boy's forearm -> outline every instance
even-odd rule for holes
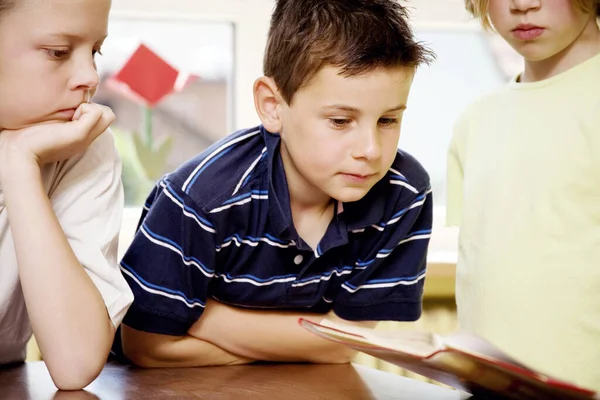
[[[210,343],[188,335],[179,337],[153,334],[137,331],[125,325],[122,325],[123,351],[126,357],[136,365],[147,368],[192,367],[233,365],[249,364],[253,361],[230,353]]]
[[[54,382],[61,389],[80,389],[96,378],[105,363],[113,337],[114,329],[102,297],[74,254],[62,230],[43,187],[39,168],[24,169],[13,179],[4,179],[2,183],[19,270],[19,275],[30,320],[36,339]]]
[[[331,363],[343,363],[350,362],[356,353],[347,347],[318,337],[303,329],[298,323],[300,316],[318,321],[326,315],[305,314],[277,311],[251,310],[231,307],[214,301],[209,301],[202,317],[189,331],[191,335],[215,344],[230,352],[254,359],[265,361]],[[334,314],[330,312],[329,317],[336,318]]]
[[[221,366],[230,365],[241,365],[253,362],[253,360],[232,354],[222,349],[211,343],[186,335],[173,342],[167,347],[165,347],[158,352],[151,351],[150,354],[142,355],[138,358],[134,357],[131,361],[136,365],[147,368],[172,368],[195,367]]]

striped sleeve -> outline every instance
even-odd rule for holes
[[[167,180],[162,180],[151,193],[146,204],[135,236],[121,263],[121,269],[134,294],[134,301],[124,319],[125,324],[137,330],[146,332],[179,336],[184,335],[199,318],[204,310],[209,284],[214,275],[215,253],[215,231],[213,225],[194,202],[189,199],[177,186],[173,185]]]
[[[415,321],[421,316],[421,304],[426,267],[426,257],[432,226],[432,200],[431,189],[421,193],[394,215],[393,219],[387,223],[377,244],[371,251],[367,259],[356,261],[357,271],[343,284],[339,296],[335,301],[333,311],[340,317],[347,320],[362,321],[381,321],[385,320],[396,321]]]

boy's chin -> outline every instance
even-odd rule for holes
[[[41,125],[45,125],[61,123],[65,123],[71,121],[68,119],[64,119],[51,118],[47,119],[44,119],[37,121],[27,123],[15,124],[11,126],[3,128],[3,129],[8,130],[20,130],[35,126]]]
[[[546,60],[560,53],[560,49],[551,48],[545,47],[542,43],[536,44],[530,44],[510,43],[513,50],[526,60],[532,62],[538,62]]]
[[[342,203],[348,203],[355,202],[360,200],[366,196],[370,189],[370,188],[344,188],[333,191],[331,194],[331,197]]]

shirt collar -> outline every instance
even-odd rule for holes
[[[268,192],[270,221],[276,234],[281,238],[285,240],[294,240],[298,237],[293,226],[293,221],[291,213],[288,185],[280,153],[280,138],[279,134],[269,133],[262,125],[260,128],[267,150],[267,154],[269,185]]]

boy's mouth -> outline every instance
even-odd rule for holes
[[[373,174],[363,174],[345,173],[341,173],[341,174],[345,179],[356,182],[364,182],[368,181],[376,175],[377,174],[371,173]]]
[[[68,108],[70,109],[65,109],[59,110],[55,113],[62,119],[64,119],[71,120],[74,115],[76,111],[76,108]]]
[[[540,36],[544,33],[545,30],[546,29],[532,24],[519,24],[516,28],[512,30],[513,35],[517,38],[521,40],[532,40]]]

